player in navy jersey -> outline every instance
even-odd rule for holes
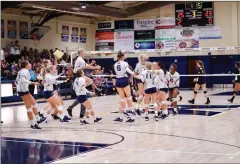
[[[189,103],[194,104],[195,102],[196,97],[199,89],[201,87],[204,92],[204,96],[208,99],[207,100],[205,104],[210,104],[210,100],[207,94],[206,87],[206,76],[197,76],[194,80],[194,82],[196,82],[194,90],[194,94],[193,99],[188,101]],[[195,74],[204,75],[206,73],[205,70],[203,62],[199,60],[197,63],[197,73]]]
[[[236,75],[234,80],[231,82],[235,83],[235,85],[233,91],[233,95],[231,99],[228,99],[229,102],[233,103],[234,100],[236,95],[237,95],[237,92],[240,91],[240,74],[239,76],[240,72],[240,62],[236,62],[235,65],[235,69],[234,73],[239,75]]]

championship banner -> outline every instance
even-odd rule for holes
[[[134,20],[116,20],[118,21],[114,21],[115,31],[121,31],[134,30]]]
[[[1,20],[1,38],[4,38],[4,28],[5,30],[4,25],[4,20]]]
[[[17,32],[16,21],[14,20],[8,20],[7,23],[8,21],[7,26],[8,34],[8,38],[12,39],[16,39],[18,37],[16,36]]]
[[[28,39],[28,22],[19,22],[19,36],[20,34],[19,38],[22,39]]]
[[[176,47],[176,37],[175,30],[174,28],[172,29],[160,29],[156,30],[155,35],[156,40],[155,45],[156,49],[175,49]]]
[[[85,28],[80,28],[80,43],[86,43],[87,35],[87,29]]]
[[[175,17],[161,17],[156,19],[156,24],[155,29],[164,29],[175,28]]]
[[[140,19],[138,20],[134,20],[134,30],[153,30],[155,29],[156,21],[155,19]]]
[[[114,29],[114,22],[112,21],[109,21],[105,22],[101,22],[97,23],[97,30],[110,29]]]
[[[61,40],[64,42],[68,42],[69,38],[69,26],[62,25],[62,31]]]
[[[79,28],[77,27],[72,27],[72,31],[71,40],[73,42],[78,42],[79,36],[78,38],[79,32]]]
[[[109,50],[113,51],[114,49],[114,42],[99,42],[95,44],[95,50],[98,51],[109,51]]]
[[[199,39],[222,39],[222,35],[220,27],[214,26],[208,26],[204,27],[198,27],[199,31]]]
[[[199,48],[199,29],[197,28],[177,28],[175,29],[176,33],[176,48]]]
[[[132,51],[134,48],[134,31],[126,31],[122,32],[118,31],[120,32],[114,32],[114,50],[117,51],[121,50],[124,51]]]

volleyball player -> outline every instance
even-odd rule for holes
[[[166,77],[169,89],[169,99],[171,103],[172,101],[172,105],[174,109],[173,110],[173,115],[176,115],[177,113],[177,96],[179,92],[180,76],[178,72],[177,71],[177,65],[175,64],[171,64],[169,71],[168,73],[167,71]],[[163,119],[167,117],[167,114],[166,113],[162,115],[162,117]]]
[[[155,113],[155,117],[154,115],[155,121],[158,121],[158,113],[157,96],[157,89],[155,85],[154,84],[154,74],[151,70],[152,66],[152,63],[150,62],[146,62],[145,66],[145,70],[138,76],[141,77],[142,82],[146,83],[145,84],[145,88],[144,92],[145,94],[144,102],[145,110],[145,120],[147,121],[149,120],[148,113],[149,103],[150,105],[150,100],[151,98],[154,107]]]
[[[54,87],[53,87],[56,82],[67,82],[67,80],[63,81],[57,81],[57,80],[60,76],[61,75],[56,76],[52,75],[54,74],[54,71],[53,66],[47,66],[49,67],[45,68],[46,74],[44,78],[44,96],[46,100],[47,98],[48,103],[51,105],[52,109],[53,109],[58,112],[58,117],[59,117],[61,122],[69,122],[70,118],[67,117],[64,113],[62,103],[58,96],[59,95],[54,94]]]
[[[27,114],[29,119],[31,122],[31,128],[34,129],[42,129],[37,125],[40,124],[46,121],[46,118],[44,117],[41,118],[38,113],[38,105],[33,97],[29,92],[29,84],[38,85],[40,84],[37,82],[31,82],[30,79],[30,72],[29,74],[30,65],[28,61],[26,60],[25,60],[21,62],[21,70],[18,72],[16,80],[16,84],[18,95],[22,98],[27,110]],[[34,119],[33,112],[35,116],[35,118]],[[35,119],[36,117],[36,121]]]
[[[117,56],[118,60],[114,65],[114,70],[116,74],[116,88],[120,97],[120,110],[127,119],[126,123],[127,122],[134,122],[134,119],[131,113],[127,112],[133,110],[133,106],[131,94],[131,89],[129,84],[129,80],[127,74],[128,73],[132,75],[133,77],[137,78],[137,77],[129,68],[129,67],[128,63],[124,61],[126,57],[121,51],[119,51]],[[117,121],[122,122],[123,120],[123,118],[119,117],[113,121]],[[126,107],[126,103],[127,101],[128,108]]]
[[[75,62],[74,69],[74,73],[76,73],[78,69],[101,69],[101,67],[99,66],[93,66],[89,65],[85,62],[83,58],[86,54],[85,50],[83,49],[79,49],[78,51],[78,55],[79,55],[76,61]],[[71,116],[72,118],[72,109],[79,104],[79,101],[77,100],[75,100],[72,105],[69,106],[67,110],[70,117]],[[88,86],[93,84],[93,80],[86,76],[83,77],[86,79],[86,85]],[[81,111],[83,110],[85,114],[85,110],[86,110],[84,106],[82,104],[81,107]],[[83,116],[82,111],[80,114],[80,117]]]
[[[138,59],[139,62],[136,65],[134,72],[138,75],[139,75],[145,70],[145,66],[146,60],[147,62],[149,58],[148,57],[146,54],[141,54]],[[144,85],[142,81],[140,80],[142,79],[137,79],[136,81],[138,88],[138,95],[139,95],[137,103],[137,109],[136,111],[139,116],[140,114],[139,105],[140,105],[144,97]]]
[[[86,83],[87,80],[86,79],[84,76],[84,72],[80,69],[78,69],[76,73],[76,78],[74,82],[74,86],[73,86],[77,96],[77,100],[86,107],[92,117],[93,117],[94,121],[94,122],[98,122],[103,118],[95,117],[94,109],[93,111],[91,103],[88,99],[87,96],[87,94],[94,96],[94,93],[87,90],[86,87],[87,86]],[[80,119],[80,123],[83,124],[89,124],[85,119],[84,117]]]
[[[227,100],[231,103],[233,103],[234,100],[236,95],[237,95],[237,92],[240,91],[240,74],[239,76],[240,72],[240,62],[236,62],[235,65],[235,69],[234,73],[237,74],[239,74],[235,76],[235,80],[231,81],[234,83],[235,83],[235,85],[233,91],[233,95],[231,99],[229,99]]]
[[[205,104],[210,104],[210,100],[207,94],[206,87],[206,76],[199,76],[195,78],[194,77],[194,82],[196,82],[194,90],[194,94],[193,99],[188,101],[189,103],[194,104],[195,102],[196,97],[199,89],[201,87],[204,92],[204,96],[208,99],[207,100]],[[202,75],[204,75],[206,71],[205,70],[203,62],[200,59],[197,63],[197,74]]]
[[[160,102],[159,107],[161,107],[161,113],[159,113],[160,119],[162,116],[162,114],[166,115],[162,118],[165,119],[168,114],[168,110],[166,97],[167,95],[168,89],[166,75],[167,71],[166,73],[165,67],[163,63],[159,61],[160,62],[154,62],[153,65],[154,70],[158,70],[158,74],[155,75],[154,83],[157,88],[158,92],[157,93],[157,100]]]

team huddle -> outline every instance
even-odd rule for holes
[[[178,113],[177,106],[179,92],[180,76],[177,70],[177,65],[172,63],[168,71],[165,70],[165,65],[161,62],[149,62],[147,54],[141,54],[139,57],[139,61],[134,70],[125,62],[126,56],[121,51],[117,55],[117,60],[114,66],[115,78],[113,79],[113,83],[117,90],[120,98],[120,109],[119,107],[120,115],[113,121],[122,122],[125,120],[128,122],[134,122],[137,115],[143,115],[146,121],[150,120],[148,115],[150,104],[153,104],[155,114],[154,117],[155,121],[168,117],[169,113],[168,109],[171,105],[173,109],[172,112],[174,116]],[[22,69],[18,72],[16,83],[18,95],[21,96],[26,107],[29,120],[30,120],[32,129],[40,129],[39,124],[47,121],[47,115],[51,113],[53,117],[60,120],[60,122],[70,122],[72,115],[72,108],[80,103],[83,110],[87,109],[86,112],[89,113],[94,123],[99,122],[103,118],[96,117],[90,101],[89,100],[89,96],[94,96],[94,93],[89,91],[86,87],[92,85],[94,86],[92,79],[84,75],[84,69],[100,69],[100,66],[92,66],[87,64],[83,59],[85,55],[85,51],[81,48],[78,52],[79,56],[76,61],[73,69],[74,79],[73,88],[76,94],[77,98],[74,102],[70,111],[68,108],[67,113],[63,107],[63,101],[57,91],[57,84],[67,82],[69,77],[67,75],[65,80],[58,80],[62,74],[57,75],[56,65],[54,65],[48,60],[44,60],[41,72],[38,79],[41,80],[44,87],[44,96],[47,101],[46,105],[43,109],[39,110],[37,102],[29,92],[29,84],[40,85],[38,82],[31,82],[30,77],[29,70],[31,66],[28,61],[24,61],[20,64]],[[205,104],[209,104],[210,100],[207,94],[206,87],[206,76],[197,76],[194,80],[196,84],[194,90],[194,95],[192,100],[189,100],[189,103],[194,104],[199,88],[202,87],[205,96],[207,100]],[[204,66],[202,61],[197,61],[197,74],[205,75],[205,71]],[[83,114],[80,118],[80,124],[90,124],[87,120],[88,116]],[[137,92],[133,92],[132,82],[134,78],[137,86]],[[140,105],[143,104],[144,111],[140,111]],[[137,103],[134,107],[133,101]],[[237,85],[237,89],[239,89],[239,85]],[[234,97],[230,100],[233,101]]]

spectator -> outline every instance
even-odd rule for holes
[[[8,53],[9,55],[7,60],[9,63],[13,63],[15,54],[15,49],[14,42],[11,42],[9,46],[8,47]]]
[[[1,47],[0,58],[1,61],[5,59],[4,49],[3,51],[2,46]]]
[[[14,49],[15,53],[14,54],[14,61],[17,62],[18,62],[18,61],[20,58],[20,47],[18,43],[20,42],[16,41],[15,40]]]

